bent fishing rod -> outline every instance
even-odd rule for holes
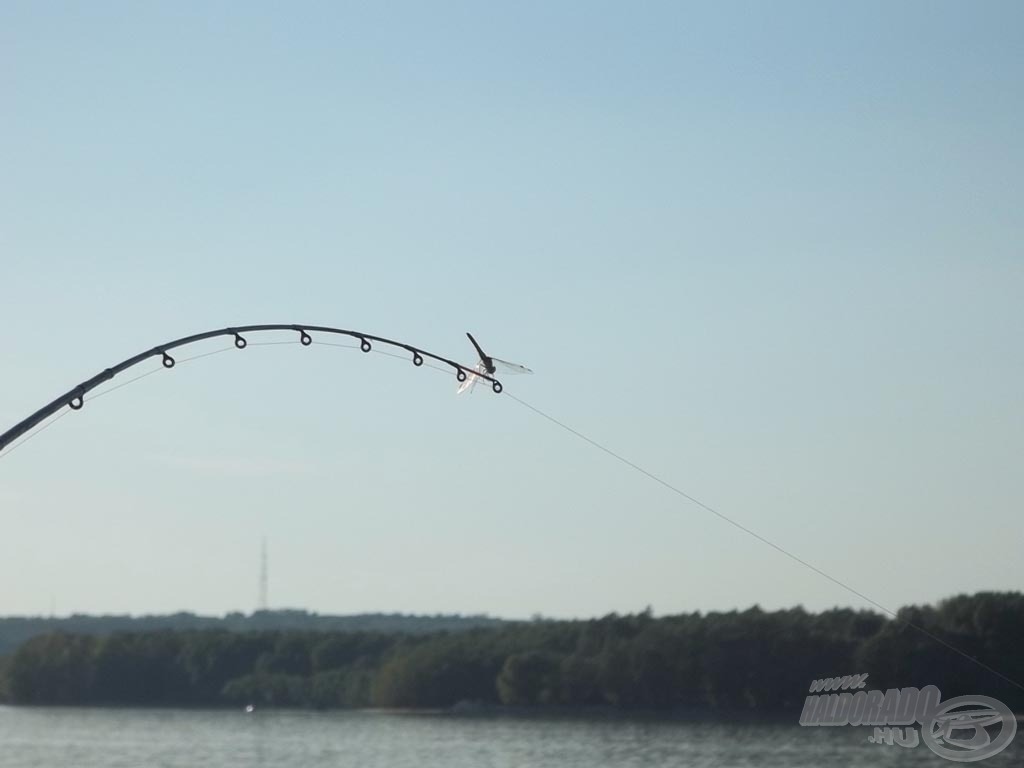
[[[447,358],[427,351],[413,345],[362,332],[326,326],[295,324],[259,324],[224,328],[186,336],[154,347],[104,370],[58,397],[0,435],[0,451],[63,408],[78,410],[84,406],[86,394],[123,372],[153,357],[161,356],[163,368],[172,369],[176,362],[170,351],[205,340],[222,336],[233,337],[236,349],[245,349],[248,343],[243,334],[271,331],[290,331],[298,333],[301,345],[308,346],[313,343],[312,332],[346,336],[358,340],[361,351],[369,354],[374,342],[410,352],[413,366],[421,367],[427,357],[454,369],[457,382],[463,383],[471,376],[489,381],[495,394],[502,391],[502,384],[487,372],[473,369]]]

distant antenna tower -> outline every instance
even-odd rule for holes
[[[264,611],[268,610],[268,558],[266,537],[262,538],[260,579],[259,584],[259,597],[258,606],[259,610]]]

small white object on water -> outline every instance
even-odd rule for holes
[[[250,704],[245,707],[245,711],[246,713],[250,713],[254,712],[255,707],[251,704]]]

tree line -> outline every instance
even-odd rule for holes
[[[337,616],[292,609],[259,610],[249,615],[238,612],[230,613],[222,617],[203,616],[185,612],[163,615],[134,616],[126,615],[74,615],[63,617],[0,617],[0,656],[13,652],[21,644],[32,637],[53,632],[105,635],[115,632],[149,632],[169,629],[178,630],[196,630],[219,629],[235,632],[274,630],[293,630],[346,632],[367,631],[400,633],[431,633],[501,625],[503,620],[479,615],[444,615],[420,616],[395,613],[378,613]]]
[[[897,621],[872,612],[838,608],[813,614],[800,608],[767,612],[756,607],[742,611],[655,617],[649,612],[580,621],[539,620],[425,635],[393,632],[169,630],[91,635],[57,632],[31,638],[5,659],[0,670],[0,695],[10,703],[39,705],[256,706],[333,708],[356,707],[444,708],[462,704],[532,708],[604,708],[663,711],[781,713],[799,711],[813,679],[868,672],[867,688],[938,685],[944,697],[971,694],[991,695],[1024,712],[1024,691],[905,623],[909,622],[1015,681],[1024,681],[1024,596],[1020,593],[986,593],[950,598],[936,605],[903,608]]]

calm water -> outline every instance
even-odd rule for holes
[[[465,768],[555,766],[570,768],[600,768],[604,766],[642,766],[649,768],[692,766],[827,766],[831,768],[885,765],[955,766],[931,753],[923,745],[913,749],[868,744],[869,730],[860,728],[802,728],[796,724],[705,724],[607,719],[548,719],[376,713],[370,712],[342,713],[198,711],[0,708],[0,768],[56,767],[93,768],[230,767],[314,768],[320,766],[386,766],[396,768]],[[1024,766],[1024,753],[1016,741],[1003,753],[979,764],[985,766]]]

